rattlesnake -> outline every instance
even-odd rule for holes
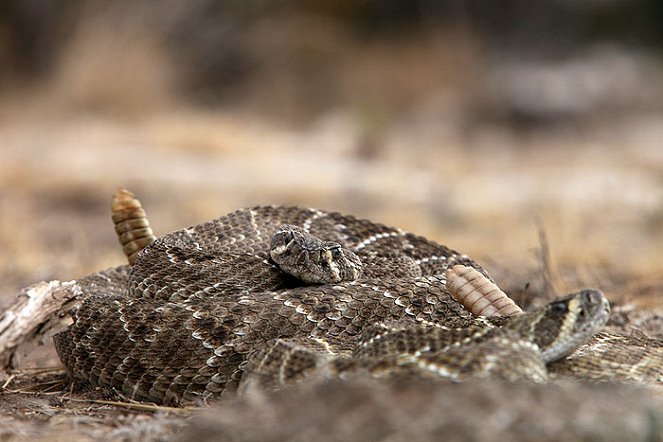
[[[479,275],[482,284],[495,288],[485,270],[471,258],[412,233],[335,212],[282,206],[262,206],[238,210],[215,220],[160,237],[138,253],[152,239],[148,224],[134,219],[121,239],[133,264],[103,271],[77,281],[85,300],[72,314],[73,324],[54,338],[59,356],[74,379],[80,383],[107,388],[132,399],[168,404],[200,403],[239,389],[268,388],[312,378],[367,376],[394,379],[467,379],[473,377],[498,377],[509,380],[546,381],[549,371],[578,377],[659,382],[663,344],[657,339],[602,333],[571,354],[600,330],[608,319],[609,305],[601,292],[588,289],[550,303],[534,312],[511,316],[474,317],[460,302],[468,303],[462,288],[449,288],[464,275]],[[472,299],[470,310],[494,314],[519,312],[512,302]]]

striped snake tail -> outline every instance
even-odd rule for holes
[[[132,192],[122,188],[118,188],[113,195],[112,210],[112,217],[119,240],[130,265],[134,263],[140,251],[150,244],[155,241],[155,237],[147,219],[146,214],[140,202]]]
[[[522,309],[497,286],[484,275],[472,267],[461,265],[456,265],[448,270],[445,275],[447,279],[447,287],[451,296],[475,316],[509,316],[523,313]]]

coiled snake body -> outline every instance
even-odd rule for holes
[[[77,281],[86,299],[72,314],[73,324],[54,338],[58,354],[74,379],[84,384],[104,387],[132,399],[168,404],[198,403],[243,388],[268,388],[309,378],[365,376],[383,378],[463,379],[494,376],[510,380],[545,381],[549,375],[546,365],[561,373],[594,378],[614,377],[649,382],[660,381],[658,373],[629,367],[613,366],[611,371],[592,358],[592,345],[610,346],[616,337],[604,334],[585,344],[605,324],[610,310],[604,296],[596,290],[582,291],[551,303],[534,312],[511,316],[474,317],[449,291],[449,272],[461,267],[488,276],[476,261],[432,241],[400,230],[342,214],[294,207],[272,206],[238,210],[213,221],[164,235],[139,253],[135,263],[95,274]],[[629,354],[631,346],[644,347],[636,338],[620,336],[616,349]],[[653,352],[639,355],[643,358],[660,357],[660,347]],[[583,351],[566,358],[580,345]]]

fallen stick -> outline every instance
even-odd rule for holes
[[[36,344],[42,344],[53,335],[67,326],[69,319],[67,313],[76,305],[82,294],[78,285],[73,281],[62,282],[57,280],[41,282],[24,289],[19,293],[14,304],[5,311],[0,318],[0,369],[11,369],[17,366],[19,358],[30,351]]]

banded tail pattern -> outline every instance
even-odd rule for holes
[[[156,239],[150,226],[144,210],[140,202],[132,192],[122,188],[118,188],[113,195],[112,210],[112,217],[119,240],[130,265],[134,263],[140,251],[150,244]]]
[[[522,310],[516,305],[514,301],[484,275],[472,267],[461,265],[457,265],[446,271],[447,287],[452,297],[462,305],[475,316],[508,316],[521,314]]]

